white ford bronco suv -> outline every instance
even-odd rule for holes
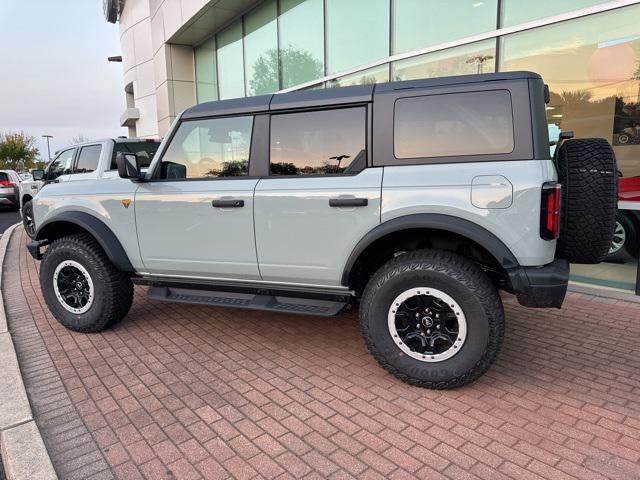
[[[73,145],[57,151],[54,158],[47,166],[45,170],[32,170],[33,180],[22,182],[20,186],[20,206],[23,224],[25,231],[32,239],[35,235],[32,199],[45,184],[72,181],[118,178],[115,156],[121,152],[136,153],[141,169],[149,166],[161,142],[156,139],[114,138],[95,140]]]
[[[27,248],[40,263],[40,283],[47,305],[60,322],[74,331],[96,332],[120,322],[131,307],[134,283],[149,285],[148,295],[156,300],[329,316],[357,306],[364,339],[371,353],[385,369],[404,381],[430,388],[450,388],[466,384],[481,376],[496,358],[503,339],[504,316],[499,289],[515,294],[521,304],[531,307],[561,307],[568,286],[569,262],[598,263],[607,255],[615,226],[617,171],[613,152],[606,140],[562,138],[553,159],[550,155],[545,108],[548,91],[539,75],[529,72],[510,72],[296,92],[205,103],[187,109],[177,118],[146,173],[142,174],[137,156],[126,152],[117,157],[119,180],[48,184],[34,199],[35,239]]]

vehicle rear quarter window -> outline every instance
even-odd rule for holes
[[[118,169],[115,160],[117,153],[121,152],[130,153],[135,153],[138,158],[140,168],[147,168],[151,163],[159,147],[160,143],[159,141],[137,141],[133,142],[116,142],[114,148],[112,156],[110,169],[114,170]]]
[[[166,149],[161,161],[160,178],[167,179],[202,179],[222,177],[248,176],[248,169],[253,119],[252,115],[236,117],[214,118],[198,120],[191,120],[182,122]]]
[[[355,173],[366,166],[366,109],[362,107],[338,109],[275,115],[271,117],[270,166],[270,175],[311,175]]]
[[[97,169],[100,158],[102,147],[101,145],[91,145],[89,146],[85,146],[81,148],[74,174],[75,173],[87,173],[95,171]]]
[[[508,90],[485,91],[443,94],[402,98],[396,101],[394,115],[394,156],[399,159],[482,155],[511,153],[514,149],[513,119],[511,97]]]

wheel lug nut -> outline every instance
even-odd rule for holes
[[[419,322],[417,325],[416,323],[416,328],[419,328],[420,326]]]
[[[437,325],[436,328],[439,329],[440,329],[440,325]]]
[[[431,333],[431,331],[429,328],[426,333],[429,334]]]

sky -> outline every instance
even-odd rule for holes
[[[108,62],[107,57],[121,54],[118,25],[107,23],[102,14],[102,0],[0,0],[0,132],[22,131],[37,138],[37,146],[43,159],[47,157],[46,141],[41,135],[53,135],[51,142],[51,153],[71,143],[73,138],[82,135],[90,139],[126,135],[126,129],[119,127],[119,119],[125,108],[125,98],[121,63]]]

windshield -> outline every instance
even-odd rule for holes
[[[137,154],[140,168],[147,168],[151,163],[156,152],[160,145],[160,141],[154,141],[150,142],[144,141],[137,141],[133,142],[116,142],[114,148],[111,164],[111,170],[117,169],[115,158],[118,152],[134,153]]]

